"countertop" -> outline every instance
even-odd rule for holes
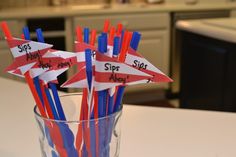
[[[85,15],[98,14],[108,14],[112,13],[116,14],[129,13],[155,12],[175,12],[194,11],[198,11],[207,10],[205,11],[214,10],[227,10],[236,9],[236,2],[228,2],[226,3],[216,3],[202,4],[200,3],[195,5],[179,4],[142,4],[144,3],[117,5],[100,5],[74,6],[70,6],[48,7],[39,7],[11,9],[4,9],[0,10],[0,19],[25,18],[30,18],[53,17],[65,17]]]
[[[194,20],[178,21],[176,24],[176,25],[178,29],[186,31],[191,32],[209,37],[225,41],[233,43],[236,43],[236,18],[230,17],[232,18],[222,18],[210,19]]]
[[[120,157],[142,157],[146,156],[161,157],[236,157],[236,152],[235,148],[236,142],[236,113],[230,113],[203,111],[189,110],[147,107],[142,107],[131,105],[124,105],[122,118],[122,131],[121,152]],[[38,133],[35,122],[33,112],[33,100],[26,84],[6,79],[0,78],[0,98],[1,102],[0,109],[0,157],[40,157],[40,147],[38,141]]]

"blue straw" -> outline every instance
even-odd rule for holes
[[[42,103],[44,106],[44,103],[42,93],[40,86],[39,79],[39,77],[36,77],[32,80],[34,81],[34,85],[36,89]],[[53,146],[54,145],[50,135],[49,132],[49,131],[48,127],[43,128],[45,129],[46,138],[48,142],[48,143],[52,148]],[[30,34],[29,29],[28,27],[24,27],[23,29],[23,33],[26,40],[30,40]]]
[[[105,116],[106,114],[106,102],[107,94],[107,90],[101,90],[103,91],[98,91],[98,115],[100,118]],[[106,35],[102,35],[98,37],[98,50],[99,52],[104,54],[107,50],[106,39]]]
[[[91,55],[91,49],[86,49],[85,52],[86,68],[86,74],[89,87],[88,86],[90,93],[92,89],[91,85],[92,83],[93,71]],[[91,121],[90,124],[90,133],[91,149],[92,157],[95,157],[96,155],[96,142],[95,125],[95,121]]]
[[[60,129],[62,135],[63,141],[64,146],[67,152],[68,156],[73,157],[78,157],[78,155],[77,151],[74,146],[74,136],[72,132],[68,126],[67,124],[61,123],[57,123]],[[56,110],[54,104],[54,103],[50,94],[50,92],[48,88],[45,88],[45,92],[49,101],[50,106],[54,115],[55,120],[57,117],[59,120],[58,114],[57,116]],[[52,86],[53,93],[56,94],[54,97],[55,98],[55,96],[59,99],[55,99],[54,100],[55,102],[57,107],[60,106],[62,110],[61,104],[62,103],[57,104],[59,102],[60,102],[59,98],[55,84],[51,83],[50,82],[50,86]],[[45,42],[44,39],[43,34],[41,29],[40,28],[36,30],[37,37],[39,42]],[[59,108],[59,110],[57,109],[58,112],[61,111]],[[63,114],[64,116],[64,111]],[[65,120],[64,118],[63,120]]]
[[[108,138],[107,136],[106,141],[106,142],[108,146],[111,141],[112,137],[112,132],[114,124],[115,118],[112,116],[108,118],[107,127],[107,134]],[[119,46],[120,42],[120,37],[115,37],[114,39],[113,52],[113,56],[116,57],[118,56],[119,52],[120,44]],[[108,115],[112,114],[113,113],[114,101],[114,93],[113,95],[109,97],[108,111]],[[106,151],[107,151],[106,154],[108,157],[107,153],[108,155],[110,151],[110,147],[108,147]]]
[[[33,79],[35,87],[39,96],[42,103],[43,104],[44,104],[43,99],[41,88],[40,89],[39,77],[36,77]],[[26,40],[30,40],[30,34],[29,29],[27,26],[23,28],[23,33]]]
[[[116,99],[114,110],[114,112],[116,112],[120,109],[124,93],[125,89],[125,86],[120,86],[118,89]],[[138,48],[138,45],[140,41],[141,37],[141,34],[137,32],[133,32],[131,41],[130,46],[132,48],[135,50],[139,49]]]
[[[50,107],[52,111],[53,115],[56,120],[59,120],[59,117],[55,107],[54,103],[50,94],[50,92],[48,88],[46,87],[45,86],[44,90],[46,94],[47,98],[49,102]],[[38,41],[43,43],[45,42],[42,34],[42,30],[39,28],[40,29],[36,29],[37,39]]]
[[[86,49],[85,52],[86,68],[86,73],[88,84],[90,93],[92,89],[91,84],[92,86],[92,83],[93,72],[91,53],[91,49]],[[93,157],[97,156],[96,155],[96,142],[95,125],[93,121],[91,121],[90,124],[90,144],[91,144],[90,148],[92,156]],[[84,42],[88,44],[89,44],[89,36],[90,32],[89,28],[84,28]],[[90,118],[94,117],[94,111],[92,111],[91,114]],[[85,148],[86,148],[84,144],[83,148],[84,152],[86,152]],[[83,156],[86,156],[86,154],[84,153]],[[83,126],[86,127],[88,126]],[[88,149],[89,151],[89,148]]]
[[[102,119],[100,120],[99,121],[99,155],[102,156],[107,157],[106,144],[106,119]],[[106,115],[106,104],[107,92],[108,94],[107,90],[101,90],[103,91],[98,91],[98,114],[99,118],[107,116]],[[102,35],[98,37],[98,50],[99,52],[105,54],[103,53],[107,52],[107,35],[104,33],[102,33]]]
[[[86,67],[86,71],[87,79],[89,87],[90,92],[91,90],[92,76],[92,64],[91,53],[91,49],[86,49],[85,52]]]
[[[53,83],[49,83],[49,87],[51,88],[54,99],[56,105],[57,111],[59,115],[60,120],[66,120],[66,119],[63,108],[62,107],[60,99],[58,93],[56,85]]]
[[[58,115],[60,120],[66,120],[66,118],[61,104],[58,93],[56,85],[53,83],[49,83],[49,87],[51,88],[54,99],[55,104],[57,109]],[[39,42],[45,43],[44,37],[43,36],[42,29],[37,29],[36,31],[37,35],[37,38]],[[51,97],[49,92],[50,91],[47,91],[46,94],[49,93],[49,95],[46,96]],[[47,89],[44,91],[49,90]]]
[[[113,51],[113,55],[114,57],[118,56],[119,52],[120,44],[120,38],[119,37],[115,37],[114,40]],[[112,114],[113,113],[114,101],[114,94],[111,96],[109,96],[108,103],[108,115]]]
[[[89,42],[89,30],[90,32],[89,28],[84,28],[84,42],[88,44]]]

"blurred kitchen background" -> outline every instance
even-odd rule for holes
[[[195,39],[192,43],[199,43],[201,39],[203,43],[207,47],[211,40],[215,40],[213,35],[211,38],[205,38],[204,32],[198,39],[195,36],[196,31],[186,30],[193,20],[199,20],[223,18],[235,21],[233,17],[236,16],[236,0],[0,0],[0,21],[4,20],[7,21],[14,35],[19,37],[23,26],[29,26],[33,39],[36,39],[35,29],[39,27],[43,29],[46,42],[53,44],[55,48],[63,50],[73,51],[73,42],[75,39],[75,26],[97,28],[100,33],[105,19],[110,19],[113,26],[121,22],[128,30],[141,32],[142,39],[138,50],[151,62],[175,81],[170,84],[156,84],[140,85],[126,88],[124,103],[130,103],[140,105],[161,106],[165,107],[201,109],[227,111],[236,111],[236,104],[234,100],[234,83],[228,83],[235,78],[227,75],[230,68],[234,72],[235,64],[230,65],[227,56],[230,56],[227,48],[223,46],[213,47],[221,44],[221,38],[216,39],[218,42],[212,42],[212,47],[209,51],[199,46],[191,46],[190,39]],[[0,31],[0,76],[21,81],[23,80],[4,73],[3,69],[12,62],[12,58],[3,37]],[[77,71],[74,68],[59,77],[60,84]],[[218,49],[226,49],[225,55],[218,56]],[[177,27],[176,23],[180,21],[190,21],[186,23]],[[188,56],[182,52],[196,50]],[[229,47],[234,47],[234,42],[228,41],[231,45]],[[228,29],[234,34],[234,27]],[[209,27],[205,32],[209,32],[213,28]],[[71,89],[66,92],[74,92],[77,90]],[[181,60],[185,57],[185,65]],[[229,27],[234,23],[228,22]],[[201,68],[209,70],[203,72]],[[224,52],[220,50],[219,54],[223,54]],[[201,26],[195,28],[199,30]],[[212,55],[207,55],[210,51]]]

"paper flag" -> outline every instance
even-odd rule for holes
[[[61,87],[66,88],[86,88],[88,87],[86,73],[86,69],[85,67],[82,69],[73,76],[63,84],[62,83]]]
[[[41,77],[39,78],[45,82],[45,83],[52,82],[57,82],[57,76],[58,76],[69,68],[73,65],[77,63],[76,56],[76,54],[71,52],[57,50],[53,49],[49,49],[46,53],[31,64],[26,64],[27,68],[30,72],[31,77],[33,78],[39,76]],[[5,70],[9,73],[13,74],[17,76],[24,77],[23,75],[24,71],[22,73],[19,69],[24,67],[26,66],[22,66],[16,69],[14,68],[16,68],[15,64],[12,64]]]
[[[47,70],[41,74],[40,74],[39,78],[45,82],[43,83],[53,82],[57,82],[57,77],[61,74],[67,70],[73,65],[77,63],[76,56],[75,54],[71,52],[57,50],[51,49],[50,48],[49,52],[44,55],[41,61],[37,62],[39,63],[34,65],[37,66],[42,69],[44,69],[46,68]],[[35,69],[30,69],[33,70]]]
[[[133,49],[131,48],[129,48],[126,56],[125,63],[139,70],[152,76],[154,76],[150,79],[145,80],[147,81],[143,81],[143,83],[160,82],[172,82],[172,79],[171,79],[162,72],[147,60],[141,55]]]
[[[53,46],[51,45],[42,43],[26,40],[15,38],[11,39],[7,39],[8,45],[10,49],[15,60],[14,61],[9,67],[7,67],[6,71],[16,71],[16,69],[20,69],[21,73],[23,74],[26,72],[36,64],[38,60],[42,58],[43,55],[47,53],[47,51]]]
[[[116,59],[103,55],[98,52],[96,55],[95,68],[95,90],[101,90],[109,88],[112,84],[115,86],[120,85],[124,85],[124,86],[132,84],[136,84],[140,83],[138,81],[150,79],[152,76],[143,72],[140,71],[130,66],[123,63],[118,62]]]
[[[37,42],[29,40],[26,40],[18,38],[9,39],[7,38],[6,40],[14,58],[17,58],[22,56],[26,56],[26,60],[31,60],[39,58],[39,57],[43,55],[41,53],[37,53],[35,54],[35,52],[38,52],[40,50],[48,49],[52,47],[53,45]],[[32,55],[30,55],[31,53]],[[35,55],[33,55],[34,53]]]
[[[94,86],[96,91],[98,91],[114,87],[120,85],[125,85],[138,84],[140,80],[145,80],[152,77],[152,76],[135,69],[130,66],[123,63],[118,62],[117,60],[106,56],[98,52],[96,56],[95,67],[95,77]],[[87,88],[88,84],[87,86],[86,70],[87,69],[83,68],[70,79],[64,83],[61,87],[68,88]]]
[[[92,62],[94,66],[94,61],[96,53],[96,47],[86,43],[82,42],[75,41],[75,47],[77,58],[77,62],[79,69],[79,70],[85,67],[85,49],[91,49],[92,55]]]
[[[63,69],[51,70],[50,70],[40,75],[39,78],[41,80],[46,84],[50,82],[57,83],[58,83],[57,78],[58,76],[67,70],[69,69],[67,68],[61,68]]]

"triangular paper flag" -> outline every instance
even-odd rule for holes
[[[44,81],[45,85],[46,84],[50,82],[55,82],[53,83],[57,82],[57,77],[61,74],[67,70],[69,69],[67,68],[61,68],[63,69],[51,70],[50,70],[40,75],[39,78],[40,80]]]
[[[88,87],[87,83],[86,72],[86,68],[84,68],[82,69],[73,76],[63,84],[62,83],[61,87],[66,88],[86,88]]]
[[[160,82],[172,82],[172,79],[171,79],[162,72],[147,60],[141,55],[131,48],[129,48],[126,56],[125,63],[141,71],[153,76],[149,81],[143,83]]]
[[[146,80],[151,78],[153,76],[151,76],[132,67],[123,63],[118,62],[116,59],[103,55],[98,52],[96,55],[95,68],[95,81],[96,83],[95,90],[100,90],[110,88],[101,83],[107,83],[111,84],[112,83],[118,85],[123,85],[125,86],[138,81],[142,80]]]
[[[75,43],[75,47],[77,58],[77,62],[79,70],[85,67],[86,63],[85,65],[85,50],[87,49],[91,49],[92,55],[92,63],[94,66],[94,60],[96,53],[96,47],[89,44],[83,43],[85,42],[80,42],[76,41]]]
[[[53,45],[28,40],[21,39],[17,38],[12,38],[14,39],[6,39],[9,47],[11,51],[14,58],[17,58],[22,56],[26,56],[26,60],[33,60],[38,58],[42,56],[43,55],[40,51],[39,53],[38,51],[51,48]],[[28,55],[31,54],[33,55]],[[44,50],[43,52],[45,52]]]

